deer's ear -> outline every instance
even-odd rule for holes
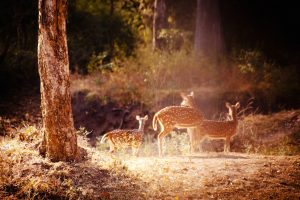
[[[148,115],[147,115],[143,118],[146,120],[148,120]]]
[[[194,97],[194,92],[192,90],[189,95],[193,97]]]
[[[226,102],[225,105],[229,110],[231,106],[229,102]]]
[[[240,107],[240,103],[238,101],[235,105],[236,108],[238,109]]]
[[[137,120],[140,120],[140,116],[138,114],[136,117]]]

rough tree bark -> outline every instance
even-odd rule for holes
[[[153,25],[153,40],[152,38],[153,44],[153,48],[154,50],[163,48],[162,47],[161,41],[159,38],[158,39],[160,30],[166,27],[166,18],[165,14],[166,10],[166,5],[165,0],[155,0],[154,4],[154,8]]]
[[[194,46],[196,54],[199,54],[207,56],[213,56],[213,57],[217,56],[221,53],[223,53],[223,40],[221,26],[221,22],[219,10],[219,0],[197,0],[196,19],[196,24],[195,37]]]
[[[52,161],[72,161],[80,159],[81,151],[77,145],[77,139],[74,127],[71,106],[70,83],[68,53],[66,33],[67,0],[39,0],[39,21],[38,44],[38,62],[40,78],[41,96],[41,105],[43,121],[44,140],[43,141],[40,149],[41,153],[45,153],[48,158]]]

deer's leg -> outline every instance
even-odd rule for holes
[[[224,152],[228,153],[230,150],[230,138],[228,135],[225,140],[225,143]]]
[[[197,146],[200,152],[203,152],[202,145],[203,142],[206,137],[206,135],[205,134],[201,134],[199,131],[197,134],[197,137],[194,139],[197,141],[194,142],[195,146]]]
[[[109,153],[114,153],[115,152],[115,148],[114,147],[110,147],[110,149]]]
[[[132,152],[133,156],[137,156],[138,155],[139,147],[132,147]]]
[[[189,140],[190,148],[189,150],[190,154],[194,153],[195,149],[195,143],[194,145],[195,137],[195,129],[193,128],[187,128],[187,133],[188,131],[190,142]]]
[[[163,138],[167,135],[169,134],[172,129],[172,127],[163,127],[162,130],[158,135],[158,145],[159,153],[159,157],[162,157],[163,155],[162,149],[163,143],[162,145],[163,141]]]
[[[205,138],[205,134],[201,133],[201,132],[200,128],[189,128],[188,131],[190,138],[190,154],[195,152],[196,148],[199,148],[200,151],[202,151],[202,146],[200,146],[200,145]]]
[[[193,143],[190,141],[190,149],[189,150],[190,154],[193,154],[195,152],[195,148]]]
[[[116,152],[115,151],[115,147],[114,143],[110,140],[109,139],[109,144],[110,148],[109,152],[112,153]]]

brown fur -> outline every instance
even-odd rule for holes
[[[161,129],[160,133],[158,135],[158,140],[159,156],[162,156],[162,142],[163,138],[169,134],[175,127],[178,128],[193,128],[198,126],[202,123],[203,119],[203,117],[202,113],[198,110],[194,108],[189,107],[177,106],[168,106],[170,107],[166,107],[159,111],[154,115],[153,122],[153,126],[154,130],[157,130],[157,122],[159,122]]]
[[[234,104],[236,105],[231,105],[228,103],[226,103],[226,106],[229,110],[229,116],[231,120],[229,121],[221,121],[203,120],[202,124],[196,128],[188,128],[188,132],[190,136],[190,153],[194,152],[195,145],[201,142],[206,138],[219,139],[223,139],[225,140],[225,144],[224,151],[229,153],[230,149],[230,140],[232,136],[236,134],[237,130],[238,122],[236,114],[237,110],[240,106],[240,104],[238,103]],[[194,101],[194,96],[192,92],[191,94],[187,95],[186,96],[181,104],[182,106],[193,107],[195,106]]]
[[[119,149],[131,147],[132,149],[133,155],[137,155],[140,145],[142,144],[144,132],[144,127],[145,123],[148,118],[147,114],[144,118],[137,116],[136,117],[140,124],[140,125],[139,129],[126,130],[120,129],[114,130],[109,132],[102,136],[101,143],[103,143],[107,140],[108,140],[110,147],[110,152],[112,153]]]

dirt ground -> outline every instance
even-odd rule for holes
[[[128,154],[119,153],[113,156],[106,151],[100,151],[89,146],[85,140],[80,139],[80,145],[87,149],[88,156],[86,161],[79,163],[52,163],[38,155],[34,144],[14,140],[5,140],[0,143],[1,154],[0,165],[1,172],[0,181],[0,199],[300,199],[300,156],[266,156],[235,153],[201,153],[189,156],[172,155],[161,158],[155,157],[134,157]]]
[[[176,156],[160,158],[154,157],[144,157],[136,158],[130,157],[124,160],[119,160],[128,173],[136,176],[141,185],[145,185],[141,194],[148,199],[245,199],[300,199],[300,157],[277,157],[239,154],[233,153],[228,154],[218,153],[204,153],[190,156]],[[98,153],[94,161],[99,160],[102,153]]]

